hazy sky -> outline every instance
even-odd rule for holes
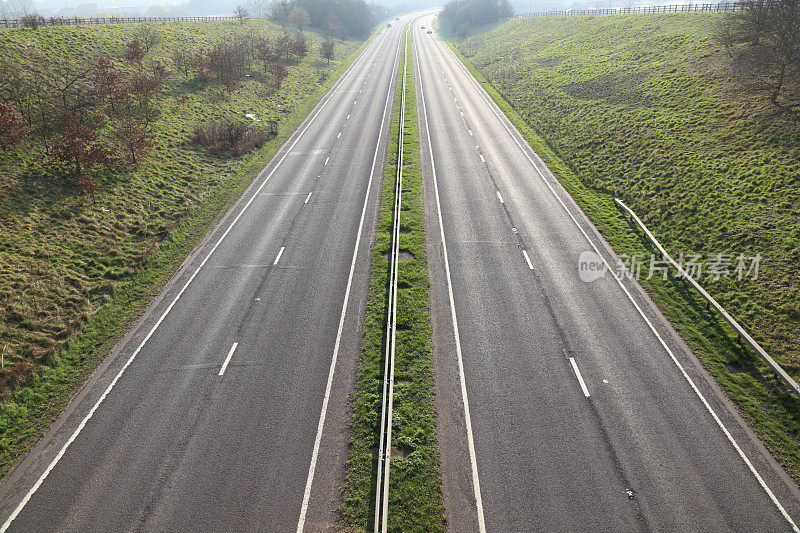
[[[34,9],[45,15],[51,15],[65,8],[71,10],[79,9],[82,14],[91,14],[91,4],[95,5],[102,11],[112,11],[125,13],[131,15],[140,15],[145,14],[151,5],[164,6],[171,8],[184,4],[189,0],[34,0]],[[628,0],[510,0],[516,12],[541,11],[572,8],[594,8],[619,7]],[[411,10],[440,6],[447,0],[378,0],[374,3],[394,9]],[[218,0],[204,3],[212,6],[213,13],[207,10],[197,13],[179,13],[183,15],[199,15],[222,14],[229,12],[244,0]],[[647,0],[641,0],[640,4],[663,3],[684,3],[680,0],[671,2]]]

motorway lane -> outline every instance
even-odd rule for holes
[[[438,37],[418,28],[432,19],[422,19],[414,28],[426,192],[434,335],[443,483],[450,530],[477,531],[484,520],[487,531],[570,531],[699,530],[788,531],[793,527],[739,454],[733,440],[791,518],[800,517],[797,488],[764,449],[649,300],[633,282],[618,283],[611,275],[588,284],[578,277],[578,255],[595,247],[613,266],[615,257],[556,181]],[[470,422],[466,419],[445,264],[448,259]],[[437,193],[447,257],[437,221]],[[474,461],[470,458],[469,428],[474,434]]]
[[[376,223],[380,182],[401,32],[401,22],[381,32],[192,256],[131,332],[127,335],[30,455],[7,476],[0,490],[0,510],[5,520],[33,488],[37,488],[10,526],[14,530],[295,530],[307,492],[306,531],[322,529],[332,524],[346,457],[347,398],[353,384],[368,282],[368,251]],[[332,369],[327,418],[314,456],[322,406]],[[313,455],[316,470],[309,493],[306,489]],[[35,484],[51,464],[52,469],[38,488]],[[332,354],[338,354],[337,366],[332,368]],[[231,355],[222,375],[222,364]]]

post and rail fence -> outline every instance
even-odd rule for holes
[[[238,21],[237,17],[232,15],[214,16],[176,17],[56,17],[40,18],[37,22],[37,26],[58,26],[81,25],[118,24],[143,23],[174,22],[204,22],[227,21]],[[31,25],[24,19],[0,19],[0,29],[11,28],[22,28]]]
[[[678,273],[680,277],[693,287],[707,303],[709,307],[714,309],[736,332],[740,340],[744,340],[756,353],[789,388],[794,395],[800,397],[800,386],[744,329],[708,292],[699,285],[695,279],[684,270],[682,266],[675,261],[635,213],[619,199],[615,198],[613,202],[629,216],[643,232],[648,239]]]
[[[570,16],[609,15],[680,13],[687,13],[691,12],[702,13],[742,11],[746,9],[743,3],[737,2],[727,2],[723,3],[681,4],[618,8],[548,11],[517,13],[514,17]],[[199,22],[232,21],[239,20],[233,15],[222,15],[218,16],[164,17],[45,17],[38,20],[36,25],[43,26],[95,25],[104,24],[154,23],[163,22]],[[0,29],[11,28],[22,28],[28,26],[24,18],[0,19]]]
[[[543,11],[515,14],[515,17],[567,16],[612,15],[679,13],[705,13],[742,11],[746,9],[743,3],[737,2],[727,2],[723,3],[681,4],[667,5],[643,6],[622,8],[590,9],[577,10],[573,9],[557,11]]]

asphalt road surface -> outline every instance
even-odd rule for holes
[[[401,32],[405,20],[384,28],[190,258],[144,316],[107,359],[36,448],[5,479],[0,490],[0,514],[11,530],[108,531],[135,530],[182,531],[254,530],[267,531],[321,530],[333,523],[346,457],[347,398],[353,385],[367,291],[369,253],[377,217],[378,200]]]
[[[439,431],[443,465],[443,484],[450,531],[673,531],[791,531],[800,516],[798,489],[755,437],[636,283],[616,280],[611,272],[592,282],[581,281],[578,268],[581,252],[595,253],[614,267],[616,257],[548,170],[437,35],[419,28],[432,22],[429,17],[416,22],[414,32],[430,266]]]

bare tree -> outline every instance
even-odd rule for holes
[[[754,45],[759,45],[761,37],[768,31],[770,14],[773,4],[771,0],[743,0],[741,4],[744,10],[740,12],[734,12],[724,19],[723,24],[727,24],[737,36],[741,42],[749,42]]]
[[[287,62],[289,61],[291,52],[291,46],[293,39],[288,33],[284,33],[284,34],[278,37],[275,42],[275,50],[278,56]]]
[[[290,3],[286,0],[273,0],[269,8],[269,19],[280,24],[284,29],[289,22],[289,18],[292,8]]]
[[[294,7],[289,15],[289,19],[291,23],[299,33],[307,28],[310,24],[310,18],[308,13],[305,9],[298,7]]]
[[[172,60],[175,70],[183,74],[186,80],[189,79],[193,69],[193,55],[186,45],[181,44],[174,49],[172,53]]]
[[[75,61],[66,57],[53,58],[38,54],[32,54],[21,70],[21,86],[19,94],[22,103],[17,108],[38,138],[40,138],[46,151],[49,150],[49,140],[54,133],[60,129],[64,117],[68,115],[83,118],[95,103],[97,98],[93,90],[90,74],[91,66],[88,62]]]
[[[747,5],[744,11],[730,14],[722,21],[717,29],[717,37],[725,47],[732,60],[733,69],[747,91],[765,94],[771,103],[778,108],[796,115],[800,109],[800,0],[746,0]]]
[[[32,12],[33,0],[7,0],[7,10],[10,16],[17,19],[21,19]]]
[[[18,108],[22,100],[22,94],[24,90],[25,80],[23,76],[19,62],[13,60],[7,57],[0,57],[0,102],[7,103],[15,103]]]
[[[271,65],[276,62],[280,62],[280,58],[274,47],[271,44],[268,38],[262,36],[257,43],[257,59],[262,62],[264,74],[268,73]]]
[[[46,20],[42,16],[37,13],[29,13],[22,17],[21,22],[23,27],[28,28],[35,30],[44,25]]]
[[[163,35],[153,24],[145,23],[138,25],[137,29],[134,33],[134,39],[138,40],[146,55],[149,51],[163,42]]]
[[[269,4],[268,0],[247,0],[245,6],[250,14],[253,18],[262,19],[268,18],[269,14]]]
[[[334,55],[334,42],[329,39],[324,41],[320,45],[320,55],[327,60],[328,64],[333,59]]]
[[[246,57],[246,69],[250,69],[252,62],[256,60],[258,44],[260,37],[257,31],[251,28],[241,32],[234,36],[234,42],[235,46],[239,47]]]
[[[235,18],[243,25],[244,21],[248,19],[248,12],[244,5],[239,4],[235,9],[234,14]]]

